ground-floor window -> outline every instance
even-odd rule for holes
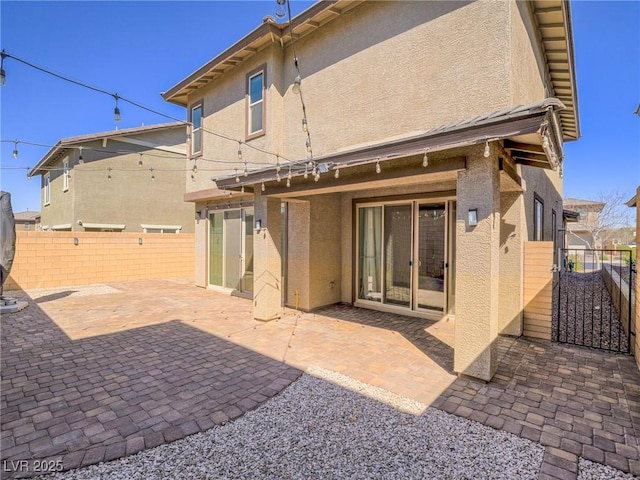
[[[448,271],[448,262],[451,255],[449,236],[453,223],[447,221],[454,208],[455,202],[436,202],[411,200],[402,202],[391,202],[369,203],[357,205],[357,232],[356,293],[359,304],[383,305],[433,313],[446,312],[448,303],[453,304],[453,298],[450,294],[447,302],[448,286],[453,283]]]
[[[243,292],[253,292],[253,234],[254,214],[253,207],[247,207],[210,213],[209,264],[209,283],[212,285],[231,289]]]

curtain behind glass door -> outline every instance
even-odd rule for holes
[[[381,286],[382,220],[382,207],[367,207],[359,209],[359,241],[358,250],[359,254],[358,265],[358,299],[381,302],[382,297]]]
[[[389,205],[384,207],[385,290],[384,303],[404,306],[411,306],[412,247],[412,241],[413,205]]]

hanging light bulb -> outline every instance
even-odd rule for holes
[[[308,179],[308,168],[309,167],[305,166],[304,177],[304,179]]]
[[[1,53],[0,51],[0,87],[6,85],[6,73],[3,66],[4,59],[6,55],[3,49]]]
[[[115,101],[114,116],[114,120],[117,122],[121,121],[121,117],[120,110],[118,106],[118,98],[119,98],[117,94],[115,94],[114,97]]]
[[[308,164],[307,164],[309,168],[313,168],[314,164],[313,160],[309,160]]]
[[[78,160],[79,164],[83,164],[84,163],[83,154],[83,147],[79,147],[79,153]]]
[[[336,168],[334,176],[337,180],[338,179],[340,174],[339,171],[339,164]]]
[[[263,193],[266,189],[264,181],[261,184],[261,190]]]
[[[18,149],[18,140],[14,141],[14,148],[12,154],[12,155],[14,159],[18,159],[19,154]]]
[[[238,145],[237,157],[239,161],[242,161],[243,157],[242,151],[241,148],[241,144],[242,143],[238,142],[239,147]]]
[[[287,189],[288,188],[291,186],[291,182],[290,178],[287,178],[286,185]]]
[[[198,169],[196,162],[194,160],[194,162],[193,166],[192,171],[194,174],[197,173]]]
[[[276,172],[280,172],[281,168],[279,160],[279,155],[276,155],[277,160],[276,167]]]
[[[154,181],[155,181],[155,176],[153,166],[152,168],[151,166],[150,171],[152,175],[151,176],[151,180]]]
[[[320,174],[319,170],[316,170],[315,174],[314,175],[314,181],[317,182],[318,182],[320,178]]]
[[[111,173],[112,169],[112,167],[109,167],[108,170],[108,180],[111,181],[112,179]]]
[[[377,174],[381,173],[381,167],[379,161],[379,159],[377,159],[376,162],[376,172]]]
[[[244,165],[244,169],[243,176],[246,177],[248,176],[247,162],[245,160]]]
[[[301,84],[301,79],[300,75],[297,75],[294,80],[294,82],[292,88],[292,92],[295,94],[300,94]]]
[[[238,173],[238,169],[236,168],[235,170],[236,174],[235,179],[236,183],[239,183],[240,181],[240,179]]]
[[[488,139],[485,144],[484,153],[484,157],[487,158],[490,156],[490,149]]]
[[[276,181],[279,182],[281,181],[281,177],[280,177],[279,173],[276,173]]]
[[[241,188],[241,193],[245,193],[245,188],[243,184]]]
[[[138,164],[141,169],[143,166],[143,158],[142,160],[143,155],[141,152],[139,155],[139,159]]]
[[[275,12],[276,17],[281,19],[285,17],[286,15],[286,11],[285,7],[286,3],[286,0],[277,0],[277,4]]]
[[[427,151],[425,151],[422,164],[423,167],[427,167],[429,165],[428,154],[427,156]]]
[[[287,179],[290,180],[292,179],[292,175],[291,166],[289,166],[288,175],[287,174]]]
[[[308,153],[311,153],[312,151],[311,142],[309,138],[308,138],[306,142],[306,148]]]
[[[306,118],[303,118],[302,121],[302,131],[305,133],[309,132],[308,131],[308,124]]]

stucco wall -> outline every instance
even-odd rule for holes
[[[42,288],[155,278],[192,277],[194,265],[194,235],[88,232],[30,232],[18,231],[17,236],[15,258],[10,276],[5,285],[5,290]],[[78,245],[74,245],[74,238],[78,238]]]
[[[88,142],[82,152],[84,163],[79,165],[77,150],[69,154],[70,173],[69,190],[63,193],[62,172],[51,172],[51,203],[42,207],[42,225],[71,224],[72,230],[80,232],[86,230],[77,222],[115,224],[126,224],[125,232],[142,232],[141,224],[166,225],[182,225],[181,232],[190,233],[194,231],[194,205],[183,200],[186,171],[185,155],[157,150],[152,150],[128,143],[109,139],[104,149],[101,141]],[[184,127],[160,132],[151,132],[130,138],[159,144],[186,152]],[[143,166],[139,167],[140,156],[138,152],[143,152]],[[62,158],[53,167],[62,168]],[[110,153],[120,151],[133,152],[124,154]],[[109,166],[113,169],[109,180]]]
[[[561,229],[563,208],[562,201],[562,180],[559,175],[559,171],[550,170],[526,166],[520,166],[521,175],[525,182],[526,188],[524,194],[524,209],[526,221],[526,234],[523,239],[531,241],[534,240],[534,194],[537,194],[543,201],[543,240],[548,241],[552,240],[552,209],[556,214],[556,227]]]

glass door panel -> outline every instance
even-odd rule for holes
[[[411,303],[412,257],[412,204],[405,205],[388,205],[384,207],[384,242],[385,276],[384,303],[410,307]]]
[[[218,213],[212,213],[210,216],[210,234],[209,257],[209,283],[212,285],[223,286],[223,242],[224,244],[223,216],[222,211]]]
[[[224,269],[225,273],[224,286],[231,289],[241,290],[241,269],[242,237],[241,210],[231,210],[224,212],[224,217],[225,223],[224,227],[225,235],[225,265]]]
[[[254,276],[253,267],[253,236],[254,214],[253,208],[245,209],[244,220],[244,266],[243,287],[243,291],[249,292],[253,292],[253,280]]]
[[[367,207],[359,209],[358,242],[359,240],[358,250],[359,254],[358,263],[358,299],[368,300],[377,302],[381,302],[382,298],[381,280],[382,276],[381,268],[382,264],[381,256],[382,254],[382,207]]]
[[[446,214],[445,204],[431,204],[427,205],[418,205],[417,266],[417,296],[416,300],[417,308],[432,310],[443,311],[445,302],[445,284]]]

